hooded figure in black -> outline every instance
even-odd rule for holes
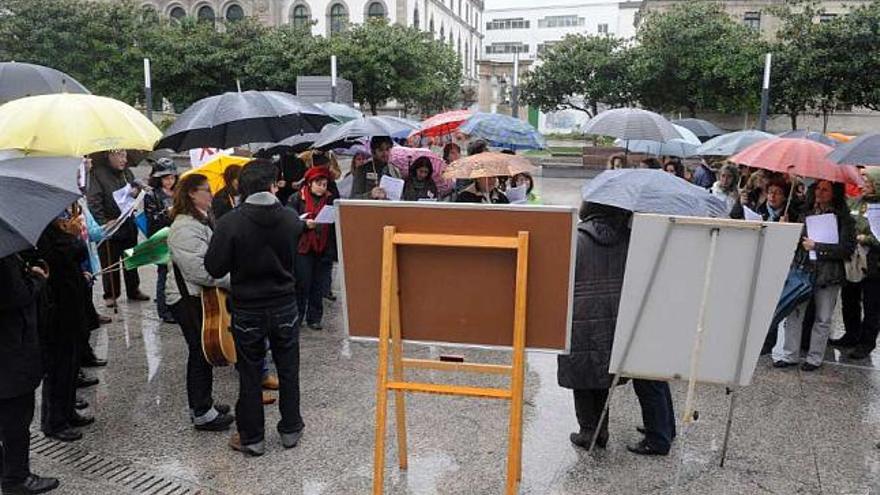
[[[417,201],[421,199],[431,199],[435,200],[439,197],[437,187],[432,177],[433,173],[433,167],[428,157],[422,156],[413,161],[409,168],[409,175],[405,182],[402,196],[402,200],[407,201]]]
[[[628,211],[605,205],[584,202],[579,213],[581,221],[578,225],[571,340],[570,354],[558,356],[558,383],[561,387],[573,389],[576,414],[580,429],[569,437],[573,444],[587,449],[599,422],[613,378],[608,372],[631,232],[630,225],[632,214]],[[667,454],[675,429],[668,383],[643,380],[632,380],[641,405],[645,427],[645,440],[627,449],[639,454]],[[597,441],[598,446],[604,448],[608,440],[608,417],[602,424]]]

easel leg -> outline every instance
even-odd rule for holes
[[[395,227],[385,227],[383,239],[383,251],[380,305],[379,350],[378,360],[377,383],[375,441],[374,460],[373,495],[381,495],[384,490],[385,443],[387,404],[388,344],[390,335],[392,296],[393,255],[394,248],[393,239]]]
[[[527,287],[529,234],[520,231],[518,239],[514,318],[513,360],[511,375],[511,403],[509,433],[509,446],[506,493],[512,495],[516,493],[518,482],[521,478],[522,448],[522,425],[525,353]]]
[[[392,259],[391,317],[392,357],[392,372],[394,380],[399,382],[404,380],[402,357],[402,336],[400,318],[400,303],[398,279],[398,271],[396,250],[392,250]],[[408,461],[405,403],[405,391],[396,390],[395,395],[395,417],[396,421],[399,467],[403,470],[407,469]]]
[[[728,389],[730,396],[730,402],[726,425],[725,434],[721,454],[720,467],[724,467],[728,446],[729,439],[731,430],[736,399],[737,395],[737,391],[735,390]]]

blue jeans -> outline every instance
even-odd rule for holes
[[[300,312],[300,318],[309,324],[317,324],[321,322],[323,315],[323,298],[329,291],[329,280],[332,275],[332,261],[319,254],[310,253],[306,254],[296,254],[295,263],[297,304]]]
[[[242,445],[250,445],[264,441],[264,413],[262,401],[262,374],[266,353],[265,339],[268,338],[278,373],[279,383],[279,407],[281,418],[276,429],[283,434],[292,433],[301,430],[304,426],[300,411],[299,366],[299,319],[296,302],[284,306],[255,310],[233,309],[233,329],[237,354],[236,368],[239,375],[239,397],[236,407],[236,422]]]
[[[670,388],[667,382],[641,379],[633,379],[632,384],[640,405],[645,429],[645,440],[653,447],[666,453],[671,447],[672,440],[676,436],[675,427],[675,420]]]

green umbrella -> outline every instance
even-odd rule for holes
[[[123,262],[126,270],[130,270],[142,266],[167,264],[170,260],[170,254],[167,241],[170,229],[166,227],[158,231],[145,241],[130,249],[124,251],[125,256]]]

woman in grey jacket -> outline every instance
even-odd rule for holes
[[[204,260],[212,235],[210,212],[212,198],[207,178],[199,174],[191,174],[181,179],[175,192],[172,214],[173,219],[168,238],[168,244],[172,261],[168,271],[173,274],[166,286],[167,302],[182,331],[188,347],[187,371],[186,376],[188,402],[193,423],[197,430],[219,431],[226,430],[234,420],[228,405],[215,404],[212,397],[213,379],[213,369],[204,356],[201,344],[202,313],[200,295],[202,286],[217,286],[229,289],[229,278],[215,279],[208,274],[204,267]]]

